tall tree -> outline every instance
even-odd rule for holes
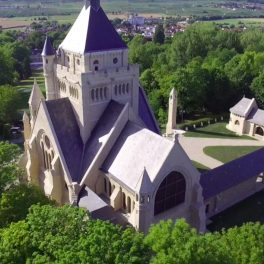
[[[18,146],[13,144],[11,144],[4,142],[0,142],[0,197],[3,192],[6,188],[6,187],[11,185],[15,180],[20,179],[18,178],[22,176],[22,171],[18,168],[17,163],[17,161],[21,152]]]
[[[165,39],[165,35],[163,25],[160,24],[156,26],[155,31],[153,38],[154,43],[163,44],[164,44]]]

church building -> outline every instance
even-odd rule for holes
[[[99,0],[91,0],[86,2],[74,24],[58,49],[54,50],[47,36],[42,54],[46,92],[46,100],[35,81],[29,101],[30,115],[24,114],[26,169],[29,181],[41,187],[47,195],[61,204],[73,204],[87,209],[93,217],[110,220],[114,222],[129,224],[146,233],[151,223],[157,223],[162,219],[175,219],[183,217],[193,226],[201,231],[205,231],[205,210],[200,182],[200,175],[178,142],[177,137],[172,141],[161,136],[158,126],[139,81],[139,65],[128,64],[128,48],[117,33],[101,7]],[[174,91],[170,100],[175,100]],[[177,113],[171,113],[172,117]]]

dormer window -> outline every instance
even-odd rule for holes
[[[113,61],[114,64],[117,64],[118,62],[118,58],[114,58]]]

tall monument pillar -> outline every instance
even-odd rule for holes
[[[169,98],[168,116],[168,120],[166,128],[166,134],[168,135],[173,134],[175,129],[176,129],[176,125],[177,109],[177,92],[175,88],[173,88],[170,93]]]

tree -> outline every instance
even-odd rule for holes
[[[156,26],[155,32],[153,38],[154,43],[163,44],[164,44],[165,39],[165,35],[163,25],[160,25],[160,24]]]
[[[0,142],[0,197],[6,187],[13,183],[15,180],[20,179],[18,178],[22,176],[22,171],[18,168],[17,163],[17,161],[21,152],[18,146],[13,144],[11,144],[4,142]]]
[[[0,86],[0,124],[9,123],[13,121],[17,118],[17,112],[19,108],[19,94],[16,88],[9,86]]]
[[[49,204],[53,204],[55,203],[48,199],[45,195],[38,187],[25,184],[19,184],[17,185],[13,185],[4,192],[0,198],[0,229],[14,222],[25,219],[28,213],[29,208],[34,204],[38,204],[42,205]]]
[[[13,69],[14,61],[12,57],[10,57],[10,56],[8,48],[5,46],[1,46],[0,49],[0,85],[7,84],[11,84],[14,82],[14,78],[16,77],[14,73],[14,67]]]
[[[154,254],[151,263],[200,264],[208,263],[213,264],[223,263],[246,264],[248,263],[259,264],[263,263],[264,255],[264,225],[260,225],[259,223],[249,223],[245,224],[241,227],[237,227],[231,228],[226,231],[202,234],[198,234],[196,230],[191,228],[184,220],[177,220],[175,223],[170,220],[168,221],[162,221],[158,224],[152,226],[148,234],[145,239],[145,243],[151,248]]]
[[[254,78],[254,79],[250,87],[252,91],[253,92],[255,97],[262,107],[264,107],[264,72],[262,72],[258,77]]]
[[[149,263],[150,253],[149,249],[143,242],[144,235],[137,232],[131,228],[123,229],[119,226],[111,224],[109,222],[90,219],[85,210],[68,206],[59,207],[33,205],[30,209],[26,219],[11,225],[0,232],[0,256],[2,263],[39,263],[110,263],[144,263]]]

